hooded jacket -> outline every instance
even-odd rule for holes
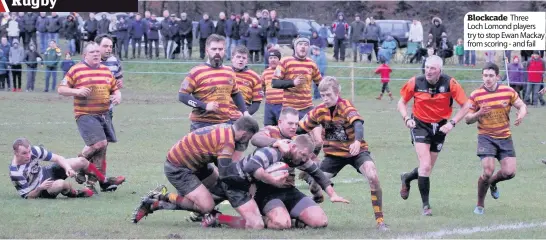
[[[16,39],[14,39],[12,43],[13,45],[10,50],[9,57],[9,61],[10,65],[20,65],[24,60],[25,54],[24,49],[23,47],[19,45],[19,41]]]
[[[432,20],[432,26],[430,30],[429,29],[429,34],[432,34],[434,38],[434,41],[438,44],[442,36],[442,33],[445,32],[447,33],[445,27],[442,23],[442,20],[438,17],[434,17]],[[439,23],[439,25],[437,26],[433,23],[436,21],[440,22]]]
[[[347,35],[349,29],[349,25],[346,22],[343,13],[340,13],[336,16],[338,16],[338,19],[333,23],[332,28],[336,39],[345,39],[345,35]],[[342,19],[340,20],[339,21],[339,16],[342,16]]]
[[[36,47],[35,46],[31,44],[30,46],[34,46],[35,49],[33,51],[29,50],[27,51],[25,55],[24,60],[29,68],[37,68],[38,66],[37,59],[38,57],[42,58],[41,56],[36,49]]]
[[[546,69],[544,60],[540,57],[536,59],[530,58],[527,64],[526,71],[527,69],[527,78],[528,82],[535,83],[542,83],[543,81],[543,76]]]
[[[359,20],[360,21],[353,21],[350,26],[350,37],[349,37],[351,42],[358,42],[363,38],[363,34],[365,30],[366,26],[364,22]]]

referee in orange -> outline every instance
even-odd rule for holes
[[[398,103],[398,109],[406,125],[410,130],[412,139],[419,161],[419,167],[414,169],[410,172],[402,173],[401,178],[402,186],[400,192],[402,199],[406,200],[409,195],[410,185],[411,181],[417,179],[423,205],[423,215],[428,216],[432,215],[429,199],[430,185],[430,174],[441,150],[446,136],[467,113],[469,109],[470,105],[463,89],[459,83],[453,78],[442,73],[443,62],[441,58],[437,56],[430,56],[425,65],[425,74],[411,78],[401,89],[401,98]],[[453,99],[462,107],[454,117],[450,119],[452,112]],[[407,105],[412,98],[414,99],[413,110],[412,114],[408,116]]]

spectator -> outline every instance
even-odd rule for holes
[[[418,43],[416,44],[420,47],[422,47],[423,37],[423,30],[421,22],[415,19],[414,19],[412,24],[410,26],[408,41],[411,42]]]
[[[9,81],[8,72],[9,74],[8,67],[8,61],[7,56],[6,58],[2,49],[0,49],[0,90],[5,90],[9,91]]]
[[[68,71],[69,71],[71,67],[75,65],[75,63],[71,58],[71,54],[68,52],[65,53],[65,58],[62,62],[61,64],[61,68],[64,73],[64,75],[66,75]]]
[[[214,26],[213,22],[209,19],[209,15],[206,13],[203,14],[203,19],[199,21],[197,28],[197,32],[196,34],[199,39],[200,55],[200,59],[204,61],[205,55],[205,51],[206,45],[205,47],[206,40],[210,35],[214,33]]]
[[[243,23],[242,23],[240,15],[236,15],[235,18],[232,31],[231,41],[231,45],[233,46],[237,46],[242,44],[241,28]]]
[[[128,51],[129,37],[128,32],[129,26],[124,17],[122,17],[116,25],[117,30],[116,33],[116,37],[118,42],[119,48],[116,50],[118,50],[118,54],[120,61],[123,60],[122,55],[122,49],[124,53],[124,58],[127,59],[128,57]]]
[[[280,28],[280,23],[278,19],[277,20],[277,15],[275,10],[270,11],[270,18],[268,21],[267,26],[268,26],[266,31],[267,33],[266,38],[267,36],[267,43],[276,44],[278,43],[278,40]]]
[[[219,15],[219,19],[216,24],[215,31],[216,34],[221,36],[226,37],[226,17],[224,12],[220,12]],[[228,55],[230,55],[229,53]]]
[[[352,22],[350,26],[350,32],[349,36],[350,36],[351,45],[353,52],[353,60],[354,62],[361,61],[362,61],[362,55],[359,50],[360,43],[363,38],[364,31],[366,27],[365,23],[360,19],[360,14],[356,13],[358,14],[355,14],[355,21]],[[361,57],[357,58],[357,53]]]
[[[50,19],[49,19],[47,27],[49,38],[49,40],[54,40],[56,44],[57,42],[58,44],[59,36],[59,32],[62,26],[62,24],[61,20],[58,16],[56,12],[52,12],[51,15]]]
[[[114,54],[118,52],[119,44],[116,33],[117,33],[117,17],[114,15],[112,15],[110,19],[110,23],[108,29],[109,35],[112,35],[113,47],[112,51]]]
[[[428,59],[430,57],[434,55],[435,55],[435,49],[431,46],[430,45],[427,49],[427,54],[424,56],[426,57],[424,61],[422,63],[422,68],[421,66],[422,72],[422,74],[425,74],[425,66],[426,62]]]
[[[78,30],[78,24],[74,19],[73,15],[68,15],[63,27],[65,37],[68,43],[68,48],[71,55],[75,55],[76,51],[76,45],[75,47]]]
[[[156,59],[159,59],[159,30],[161,27],[161,23],[156,19],[156,15],[152,14],[149,20],[147,20],[148,27],[148,31],[146,35],[148,43],[147,42],[148,48],[148,50],[147,55],[149,59],[152,59],[153,55],[153,49],[155,46],[155,53]]]
[[[504,55],[504,59],[508,61],[508,63],[510,63],[511,57],[511,50],[505,50],[504,53],[505,57]]]
[[[507,78],[509,82],[509,86],[513,88],[518,94],[521,99],[525,99],[525,85],[526,85],[524,81],[524,69],[522,65],[520,64],[518,56],[514,56],[513,61],[512,59],[511,63],[507,64],[507,69],[506,73],[501,81],[505,81]],[[508,60],[505,61],[508,63]]]
[[[310,41],[310,45],[313,45],[319,47],[320,51],[324,53],[324,49],[326,48],[326,41],[322,38],[320,38],[318,33],[314,30],[312,30],[312,35]]]
[[[7,67],[7,79],[6,83],[7,87],[7,91],[10,91],[11,89],[11,83],[10,79],[11,71],[9,64],[9,55],[11,46],[8,41],[7,38],[8,37],[2,37],[0,41],[0,49],[1,49],[6,60],[5,63]]]
[[[190,60],[191,58],[192,53],[193,33],[193,25],[191,20],[187,19],[187,15],[185,12],[181,13],[181,18],[179,22],[179,31],[181,47],[181,50],[184,54],[183,59],[185,59]],[[185,55],[185,51],[184,51],[187,47],[187,55]],[[232,55],[230,54],[225,54],[228,55]]]
[[[263,9],[261,13],[261,17],[256,19],[258,19],[258,25],[262,32],[261,43],[262,48],[260,51],[260,56],[262,56],[265,60],[265,56],[267,41],[267,30],[269,27],[269,12],[267,9]]]
[[[376,62],[379,63],[379,54],[378,56],[380,37],[380,30],[379,26],[375,23],[375,19],[373,17],[369,17],[370,21],[366,26],[364,33],[364,40],[368,43],[373,44],[373,50],[375,54],[376,58]],[[368,56],[368,61],[371,62],[372,60],[372,56],[370,53]]]
[[[107,18],[106,14],[102,14],[101,16],[101,20],[98,22],[98,26],[97,33],[99,35],[107,34],[109,33],[108,29],[109,31],[110,20],[108,19]]]
[[[452,43],[448,41],[447,35],[446,33],[442,33],[442,38],[439,45],[438,46],[438,56],[441,57],[445,64],[445,59],[449,58],[453,56],[453,47]]]
[[[229,61],[231,58],[231,49],[232,45],[235,46],[232,41],[233,35],[233,31],[235,23],[235,17],[236,17],[234,13],[233,12],[230,16],[230,20],[229,18],[226,22],[225,30],[226,38],[226,46],[227,52],[226,57]]]
[[[384,58],[380,58],[381,65],[375,70],[375,74],[380,74],[382,86],[380,95],[375,99],[380,100],[381,100],[384,93],[387,92],[390,98],[390,102],[394,100],[392,94],[388,85],[390,81],[390,75],[392,72],[392,70],[388,64],[386,63]]]
[[[345,46],[344,41],[348,38],[348,34],[349,26],[346,22],[344,18],[343,12],[339,12],[337,15],[338,19],[337,21],[333,23],[332,27],[334,34],[334,57],[336,61],[336,62],[340,60],[343,62],[345,59]]]
[[[525,93],[525,102],[529,105],[533,105],[538,106],[539,100],[542,106],[546,104],[543,98],[543,95],[538,93],[541,89],[541,85],[543,82],[543,77],[546,69],[544,60],[540,56],[539,51],[534,51],[530,59],[524,67],[527,72],[527,85]]]
[[[47,17],[45,12],[40,12],[40,16],[37,18],[36,23],[36,28],[39,35],[40,35],[39,52],[43,52],[42,53],[46,51],[48,38],[47,27],[49,19]],[[86,23],[87,24],[88,20]]]
[[[58,48],[55,40],[50,40],[49,45],[49,47],[44,54],[44,58],[46,69],[45,83],[45,87],[44,92],[49,92],[49,84],[50,76],[52,79],[52,83],[51,88],[52,92],[55,92],[57,76],[57,69],[58,65],[61,55],[61,50]]]
[[[260,57],[259,55],[262,48],[262,43],[263,31],[259,28],[258,24],[258,20],[254,19],[251,26],[248,30],[246,34],[247,40],[247,48],[249,49],[250,55],[250,61],[251,63],[255,63],[259,62]]]
[[[26,31],[24,27],[24,12],[19,12],[18,14],[14,13],[12,19],[16,20],[18,24],[19,30],[19,38],[16,39],[20,42],[20,45],[26,41]]]
[[[9,21],[11,18],[9,14],[10,13],[3,13],[3,17],[0,22],[0,36],[5,37],[3,36],[7,36],[8,32],[7,31]],[[0,14],[2,14],[1,12]]]
[[[497,51],[491,50],[487,50],[489,51],[485,51],[485,58],[486,63],[493,63],[495,62],[496,52]]]
[[[249,13],[245,12],[243,15],[243,18],[241,23],[240,26],[239,32],[241,37],[241,41],[243,45],[247,46],[247,39],[245,35],[249,28],[252,23],[252,21],[250,17],[249,18]]]
[[[529,61],[529,59],[532,55],[533,54],[533,50],[522,50],[521,49],[520,54],[522,58],[522,61],[525,62]]]
[[[178,54],[180,53],[180,43],[179,26],[178,21],[175,14],[171,14],[169,21],[169,29],[168,34],[170,35],[171,41],[167,46],[168,50],[168,58],[171,59],[176,59]]]
[[[320,47],[315,45],[311,45],[311,58],[317,65],[321,74],[321,76],[326,76],[327,62],[326,56],[324,52]],[[316,84],[312,84],[313,88],[313,99],[315,100],[320,99],[320,93]],[[322,39],[318,37],[317,33],[317,38],[322,40]]]
[[[98,19],[97,21],[94,13],[89,13],[89,19],[85,22],[84,26],[84,30],[87,32],[88,36],[88,41],[94,41],[95,37],[96,39],[99,23]]]
[[[322,24],[320,29],[318,30],[318,34],[320,38],[324,39],[325,42],[327,42],[328,36],[328,29],[325,24]]]
[[[465,61],[465,66],[469,66],[469,65],[473,67],[476,65],[476,54],[475,50],[466,50],[464,51],[465,57],[464,55]]]
[[[25,33],[26,35],[24,39],[24,47],[27,51],[28,50],[30,45],[30,42],[34,42],[34,44],[37,44],[37,39],[36,34],[37,28],[36,30],[37,17],[35,13],[31,12],[27,12],[24,16],[23,18]]]
[[[387,65],[389,63],[392,57],[396,50],[396,40],[390,35],[388,35],[382,45],[378,53],[380,60],[381,62],[381,57],[385,58],[384,59],[384,61]]]
[[[38,65],[38,62],[41,62],[42,57],[36,49],[36,45],[32,41],[29,45],[29,49],[26,53],[24,59],[25,64],[26,63],[27,67],[26,71],[27,73],[27,77],[26,92],[32,92],[34,91],[34,87]]]
[[[128,31],[130,38],[132,42],[132,59],[136,58],[135,57],[135,53],[137,49],[136,45],[138,45],[138,58],[140,58],[142,49],[141,42],[145,29],[146,29],[145,22],[141,20],[141,16],[140,14],[136,14],[135,21],[132,21],[129,27]]]
[[[19,42],[18,39],[14,39],[10,50],[9,61],[11,68],[13,84],[13,92],[21,92],[21,87],[22,63],[24,59],[25,55],[24,48],[19,46]]]
[[[457,44],[455,48],[455,54],[458,58],[458,63],[461,67],[464,63],[464,48],[463,39],[459,38],[457,42]]]
[[[144,15],[145,15],[143,20],[145,23],[146,28],[144,30],[144,45],[145,55],[147,55],[151,42],[149,42],[149,38],[148,34],[151,26],[150,24],[151,18],[151,12],[149,11],[145,11]],[[151,53],[151,48],[150,51]]]
[[[170,30],[170,26],[169,22],[170,22],[169,16],[169,12],[168,10],[164,10],[163,13],[163,18],[164,18],[161,23],[161,27],[160,31],[162,38],[164,53],[164,57],[166,58],[168,57],[167,48],[169,41],[171,41],[169,32]]]
[[[434,41],[437,47],[441,47],[440,43],[442,39],[442,34],[447,32],[444,25],[443,26],[441,18],[437,17],[433,17],[435,18],[432,18],[432,22],[433,26],[430,28],[429,33],[430,34],[434,35],[433,36]]]
[[[19,21],[15,20],[17,19],[15,13],[12,18],[11,17],[8,23],[7,33],[10,45],[11,44],[13,44],[13,40],[17,39],[18,41],[20,38],[20,34]]]

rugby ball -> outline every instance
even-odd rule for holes
[[[282,162],[275,162],[277,163],[273,163],[273,164],[266,168],[266,172],[274,176],[277,176],[286,172],[288,172],[289,168],[290,168],[286,163]]]

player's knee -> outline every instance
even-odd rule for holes
[[[430,175],[431,169],[432,169],[432,165],[428,163],[424,163],[426,164],[421,164],[419,167],[418,172],[419,170],[419,175],[423,175],[427,176]]]
[[[100,141],[96,143],[91,146],[94,149],[101,150],[105,148],[106,148],[107,144],[107,140],[104,140]]]
[[[251,219],[247,219],[246,224],[246,228],[251,229],[257,229],[257,230],[265,228],[264,227],[264,223],[261,217],[259,216],[256,217]]]
[[[281,230],[282,229],[289,229],[291,226],[291,220],[288,218],[272,218],[274,219],[269,219],[268,224],[268,228],[273,229]]]
[[[324,216],[316,218],[314,218],[310,221],[307,223],[306,223],[309,227],[314,228],[323,228],[327,227],[328,223],[328,220],[326,216],[324,214]]]
[[[515,170],[506,170],[503,172],[507,179],[511,179],[515,177],[516,173],[515,174]]]

